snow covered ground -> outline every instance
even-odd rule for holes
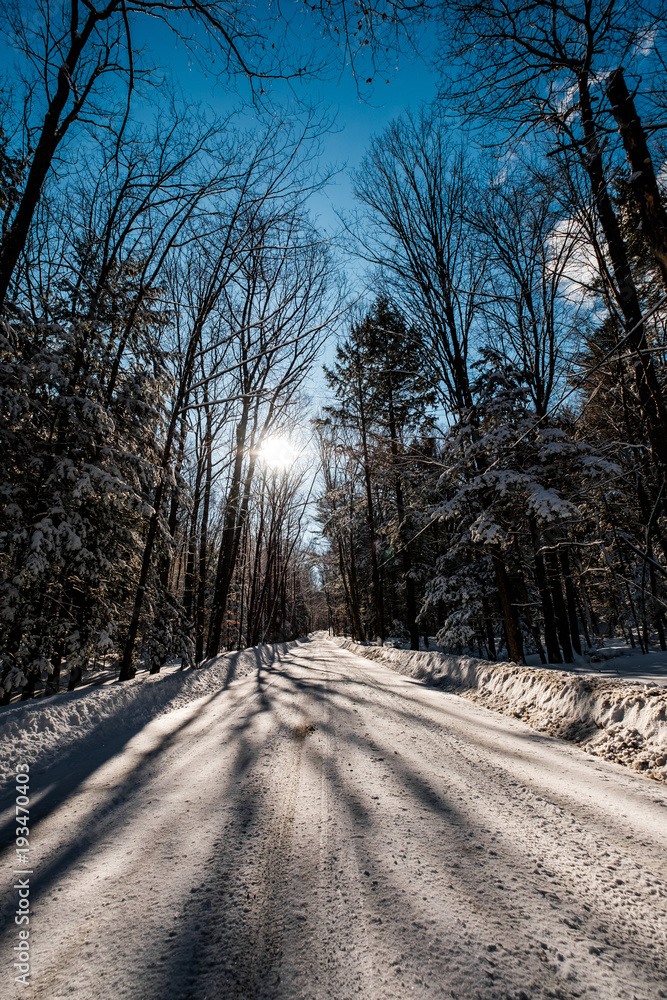
[[[6,918],[0,940],[0,996],[55,1000],[397,1000],[445,997],[460,1000],[654,1000],[667,995],[667,788],[500,714],[413,679],[322,639],[310,639],[288,649],[264,650],[262,668],[159,717],[124,728],[122,712],[101,741],[97,729],[76,742],[66,760],[52,753],[48,768],[31,773],[31,923],[33,947],[30,989],[12,985],[12,966],[16,927]],[[1,859],[8,878],[2,914],[10,919],[16,907],[11,846]],[[14,837],[13,795],[0,799],[0,819],[7,842]]]
[[[131,681],[89,686],[28,702],[19,702],[0,710],[0,784],[11,780],[16,762],[20,760],[30,766],[47,764],[86,738],[93,735],[100,741],[123,730],[135,732],[150,720],[162,714],[184,706],[205,695],[217,693],[233,680],[256,670],[260,663],[270,661],[274,655],[274,646],[260,646],[255,648],[220,655],[200,668],[181,671],[176,668],[155,675],[139,674]],[[294,645],[287,643],[278,647],[283,651]]]
[[[582,675],[630,680],[634,682],[652,684],[667,687],[667,651],[652,651],[646,654],[618,639],[607,639],[602,647],[577,658],[575,663],[566,665],[546,664],[547,669],[564,670]],[[528,665],[541,667],[538,655],[534,653],[526,658]]]
[[[347,638],[333,637],[336,644],[414,678],[449,688],[469,699],[529,723],[535,729],[575,741],[589,752],[641,772],[658,780],[667,781],[667,689],[655,681],[640,683],[634,679],[643,669],[637,657],[627,657],[626,670],[631,680],[597,675],[580,663],[577,671],[499,663],[435,652],[413,651],[356,643]],[[610,656],[600,662],[618,662],[616,677],[623,666],[616,650],[609,650]],[[661,653],[650,666],[664,674],[665,653]]]

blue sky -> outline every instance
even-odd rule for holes
[[[299,100],[318,106],[327,116],[335,116],[335,125],[322,139],[322,168],[331,167],[338,168],[334,179],[321,191],[311,197],[311,212],[319,227],[331,236],[342,227],[337,213],[350,214],[355,208],[350,171],[359,165],[372,137],[378,134],[407,108],[416,109],[423,101],[430,102],[436,97],[438,77],[429,64],[428,46],[422,36],[420,48],[424,55],[418,56],[413,52],[399,53],[388,69],[374,74],[372,87],[359,88],[349,65],[341,71],[332,65],[328,79],[295,85],[294,94],[282,81],[267,85],[268,97],[265,114],[271,114],[271,106],[295,111]],[[229,81],[217,80],[213,73],[204,71],[169,30],[158,26],[157,31],[145,39],[146,47],[182,90],[187,99],[211,108],[216,114],[225,115],[250,93],[243,80]],[[364,291],[365,279],[363,262],[348,256],[345,264],[352,292],[356,296]],[[308,389],[315,409],[329,396],[321,376],[321,369],[315,368]],[[334,340],[329,339],[322,360],[329,364],[333,362]],[[255,112],[251,105],[242,115],[243,123],[251,124]],[[365,90],[360,98],[359,89]]]
[[[313,197],[311,208],[321,227],[330,233],[340,227],[335,211],[349,212],[353,207],[352,186],[348,171],[358,166],[371,139],[407,108],[416,109],[422,101],[433,101],[437,88],[437,77],[429,65],[429,51],[436,39],[422,27],[417,29],[417,46],[424,55],[419,56],[405,43],[404,52],[392,55],[390,65],[373,73],[373,86],[367,87],[364,79],[369,71],[367,61],[360,61],[358,67],[364,98],[360,97],[350,65],[341,68],[340,51],[324,42],[300,12],[304,8],[288,0],[282,0],[284,15],[291,19],[285,28],[274,17],[276,0],[256,0],[254,10],[258,18],[268,17],[275,27],[275,38],[285,37],[286,60],[296,59],[308,64],[308,55],[326,63],[326,78],[295,84],[294,93],[282,80],[266,85],[268,93],[265,114],[270,114],[272,106],[283,106],[294,113],[299,100],[317,105],[327,114],[335,116],[335,126],[322,140],[322,167],[338,167],[337,175],[325,191]],[[249,97],[248,85],[241,79],[217,79],[209,58],[210,71],[203,72],[198,57],[204,50],[193,54],[160,19],[145,17],[133,22],[132,35],[138,63],[149,64],[157,69],[152,81],[166,78],[175,84],[186,100],[209,107],[215,114],[225,116]],[[13,54],[0,32],[0,62],[5,64],[8,82],[14,78],[12,62],[21,67],[24,57]],[[241,120],[249,125],[257,113],[249,104]],[[134,113],[142,116],[141,97],[134,100]],[[150,103],[152,96],[149,87],[144,93]]]
[[[317,37],[312,35],[303,41],[303,51],[320,52],[328,63],[327,77],[296,84],[293,91],[282,81],[266,85],[268,93],[264,114],[271,115],[271,108],[283,106],[295,113],[299,100],[316,105],[336,122],[322,140],[322,167],[338,167],[335,178],[325,189],[312,197],[311,212],[321,228],[331,235],[341,227],[336,212],[349,213],[355,208],[349,171],[359,165],[372,137],[378,134],[408,107],[415,109],[424,101],[431,102],[437,93],[437,76],[429,65],[429,39],[422,27],[418,41],[421,57],[405,45],[405,51],[394,55],[390,65],[374,73],[372,87],[365,86],[367,66],[359,65],[361,84],[359,89],[349,64],[341,69],[338,50],[322,45],[317,48]],[[248,85],[240,78],[228,80],[217,78],[213,66],[205,73],[200,62],[165,24],[153,18],[142,18],[133,27],[133,42],[137,52],[137,63],[150,64],[158,70],[156,79],[165,78],[175,84],[187,101],[209,107],[216,115],[225,116],[249,97]],[[288,27],[287,56],[301,58],[298,23],[292,22]],[[363,264],[351,258],[347,268],[358,295],[363,289]],[[14,56],[0,35],[0,62],[5,62],[10,80],[12,76],[11,64],[16,60],[20,67],[22,56]],[[258,112],[248,103],[242,115],[243,124],[251,124]],[[142,98],[134,100],[134,115],[142,116]],[[317,398],[323,391],[317,376],[312,389]],[[269,0],[259,0],[259,14]],[[330,359],[333,347],[331,343],[325,355]],[[152,95],[150,89],[144,92],[150,103]]]
[[[335,116],[335,126],[323,141],[323,164],[343,168],[325,192],[313,197],[312,210],[326,230],[331,231],[338,227],[336,210],[348,210],[354,205],[349,170],[358,166],[371,138],[408,107],[416,109],[422,101],[431,102],[436,96],[437,76],[430,66],[428,48],[422,33],[419,46],[425,54],[421,57],[409,51],[396,55],[390,67],[373,74],[373,88],[366,87],[362,79],[364,98],[360,97],[350,65],[341,70],[335,63],[337,53],[333,49],[327,80],[294,85],[294,94],[282,81],[267,85],[268,97],[266,114],[273,104],[293,110],[297,104],[296,98],[318,106],[324,112]],[[204,72],[172,32],[163,26],[153,24],[138,41],[192,101],[208,106],[216,113],[224,115],[249,94],[248,88],[240,78],[234,81],[217,80],[213,72]],[[251,108],[243,117],[250,119],[254,113]],[[292,42],[298,52],[298,44],[293,37]]]

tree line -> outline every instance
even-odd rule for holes
[[[443,11],[442,89],[435,105],[402,116],[373,142],[354,180],[360,211],[350,224],[357,252],[369,263],[379,295],[371,307],[352,324],[327,375],[333,398],[316,422],[324,479],[318,516],[331,545],[324,567],[331,627],[362,640],[399,636],[417,650],[420,636],[434,635],[447,650],[521,662],[533,653],[543,662],[566,663],[605,636],[618,635],[645,652],[653,642],[665,649],[667,553],[665,359],[667,217],[664,186],[665,12],[661,4],[595,3],[476,4],[461,0]]]
[[[216,0],[164,4],[161,0],[108,0],[100,4],[17,0],[3,6],[0,23],[7,62],[0,89],[0,490],[0,680],[5,704],[17,690],[28,699],[41,684],[57,692],[65,668],[72,689],[90,666],[117,664],[121,681],[134,676],[138,661],[155,673],[170,659],[196,664],[224,649],[301,634],[310,627],[306,596],[314,589],[304,523],[310,485],[302,463],[280,470],[261,458],[265,442],[292,429],[304,407],[303,386],[325,335],[341,308],[336,264],[308,214],[307,198],[324,180],[316,165],[323,123],[304,107],[287,116],[270,93],[278,84],[317,79],[326,66],[349,64],[362,80],[405,35],[417,9],[401,2],[362,5],[344,0],[295,7],[288,22],[279,11]],[[192,105],[158,64],[154,38],[173,43],[175,58],[194,63],[237,95],[237,108],[221,117]]]
[[[667,418],[664,369],[667,220],[663,185],[664,11],[661,3],[539,1],[533,4],[323,2],[295,7],[289,21],[223,1],[167,4],[146,0],[74,4],[32,1],[4,5],[1,25],[17,63],[2,79],[0,111],[0,662],[3,699],[59,689],[64,668],[73,688],[91,666],[117,664],[120,679],[132,678],[140,662],[154,673],[172,659],[197,664],[227,648],[292,637],[326,622],[359,638],[437,634],[446,648],[520,660],[528,653],[561,663],[603,635],[621,633],[632,645],[665,644]],[[266,446],[306,421],[305,384],[327,332],[341,322],[340,259],[310,220],[307,198],[325,179],[316,167],[322,122],[304,111],[289,117],[272,104],[272,85],[312,79],[343,57],[363,89],[399,44],[417,43],[427,17],[440,33],[441,88],[435,105],[402,116],[373,141],[354,179],[359,213],[349,224],[355,253],[366,261],[379,296],[348,328],[326,376],[331,397],[313,425],[322,486],[315,498],[310,458],[272,466]],[[157,25],[229,86],[242,81],[255,120],[203,111],[166,86],[151,60],[146,25]],[[326,549],[313,548],[308,510],[314,498]]]

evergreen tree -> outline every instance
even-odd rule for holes
[[[400,583],[403,593],[404,615],[412,649],[419,649],[418,606],[411,551],[414,528],[412,521],[410,488],[407,473],[413,439],[431,423],[435,393],[422,361],[424,346],[418,331],[408,327],[399,310],[386,299],[379,299],[360,323],[353,324],[349,336],[337,347],[335,364],[325,375],[339,402],[338,406],[327,407],[326,411],[335,424],[350,429],[356,435],[359,460],[364,482],[372,580],[375,634],[384,640],[386,622],[382,577],[397,561],[401,566]]]

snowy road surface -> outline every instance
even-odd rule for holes
[[[87,1000],[261,1000],[420,998],[667,998],[667,791],[664,787],[450,694],[427,687],[317,638],[279,655],[271,668],[153,721],[137,733],[123,727],[102,747],[88,740],[66,760],[32,775],[33,853],[30,990],[13,984],[16,890],[5,891],[0,996]],[[2,803],[3,844],[15,837],[6,796]],[[11,879],[12,853],[3,856],[3,872]]]

